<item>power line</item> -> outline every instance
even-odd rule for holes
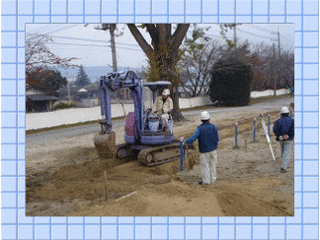
[[[54,44],[61,45],[68,45],[83,46],[88,46],[103,47],[110,47],[110,45],[99,45],[89,44],[73,43],[64,43],[58,42],[60,43],[56,42],[51,42],[46,44],[52,44],[56,45]]]
[[[59,23],[58,25],[52,24],[45,24],[45,25],[40,27],[36,29],[31,31],[31,33],[39,33],[40,29],[43,33],[44,35],[44,32],[48,31],[61,27],[61,26]]]
[[[244,33],[245,33],[258,37],[263,38],[267,38],[273,40],[271,41],[276,41],[277,39],[270,37],[260,35],[250,32],[240,29],[237,29],[240,31]]]
[[[82,46],[87,46],[102,47],[110,47],[110,45],[102,45],[88,44],[72,43],[62,43],[52,42],[47,44],[60,45],[67,45]],[[116,48],[125,49],[139,51],[141,51],[141,49],[137,49],[124,47],[118,47]]]
[[[35,33],[35,32],[39,32],[42,29],[48,28],[48,26],[47,25],[42,26],[36,29],[31,30],[29,34]],[[49,25],[49,26],[51,26]]]
[[[63,26],[63,28],[61,29],[56,29],[52,31],[47,32],[46,34],[51,34],[57,32],[63,31],[77,26],[78,25],[74,25],[72,26]]]
[[[141,53],[142,50],[141,49],[137,49],[124,47],[119,47],[119,46],[116,48],[125,49],[131,50],[140,51]]]
[[[120,42],[116,42],[116,44],[120,44],[124,45],[133,46],[140,47],[136,44],[124,43]],[[110,42],[109,40],[108,42]]]
[[[99,40],[91,39],[81,38],[69,37],[61,36],[49,35],[49,37],[56,38],[64,39],[77,40],[85,41],[96,42],[101,42],[106,43],[106,41],[104,40]],[[33,35],[38,35],[36,34],[30,34]]]
[[[251,24],[249,25],[245,25],[247,26],[255,28],[265,32],[265,31],[270,33],[273,34],[277,34],[277,32],[275,31],[270,30],[263,28],[263,27]]]
[[[55,38],[65,39],[76,40],[82,41],[97,42],[104,42],[102,43],[111,42],[109,41],[101,40],[91,39],[81,38],[69,37],[61,36],[49,35],[50,37]],[[125,43],[120,42],[116,42],[116,43],[122,45],[120,44],[124,45],[133,46],[139,47],[138,46],[137,44]],[[35,34],[29,33],[31,35],[37,35],[39,34]]]

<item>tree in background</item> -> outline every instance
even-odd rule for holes
[[[82,65],[79,68],[79,70],[75,83],[77,86],[82,88],[90,84],[91,82],[86,73]]]
[[[73,57],[67,57],[63,58],[51,52],[49,48],[45,45],[54,41],[48,35],[34,34],[26,34],[26,51],[25,56],[26,72],[27,76],[29,72],[33,72],[36,68],[47,69],[51,68],[55,66],[64,67],[70,67],[70,66],[74,67],[75,65],[70,63],[77,58]]]
[[[262,43],[261,44],[255,45],[251,47],[251,52],[250,57],[248,60],[252,67],[253,75],[253,80],[251,84],[251,90],[259,90],[273,89],[276,87],[277,89],[284,88],[289,88],[293,87],[294,81],[294,55],[292,52],[282,49],[282,52],[280,58],[276,55],[275,50],[272,46],[266,45]]]
[[[222,37],[223,37],[227,44],[230,49],[235,48],[237,47],[236,34],[234,35],[234,39],[232,40],[228,39],[226,35],[226,33],[230,30],[228,29],[236,31],[236,26],[238,25],[242,25],[240,24],[221,24],[219,25],[220,29],[220,33]]]
[[[146,29],[151,38],[151,43],[148,42],[141,34],[139,30],[135,24],[127,24],[128,28],[135,39],[148,58],[149,68],[147,74],[148,81],[156,81],[163,80],[172,82],[171,91],[171,96],[173,100],[174,107],[172,114],[175,121],[178,121],[184,118],[179,107],[179,94],[178,89],[180,78],[177,66],[179,59],[179,48],[183,41],[187,33],[190,24],[178,24],[173,34],[172,31],[173,29],[172,24],[144,24],[140,26]]]
[[[281,63],[279,64],[280,68],[280,79],[279,88],[293,88],[294,84],[294,53],[284,52],[281,54]]]
[[[249,104],[250,96],[250,84],[252,77],[251,69],[249,65],[243,63],[235,59],[233,55],[226,57],[220,60],[213,66],[209,92],[210,98],[212,102],[218,101],[218,103],[227,106],[241,106]]]
[[[34,88],[34,89],[39,90],[49,95],[57,95],[57,91],[63,86],[67,85],[67,81],[65,77],[62,77],[60,72],[56,70],[49,70],[56,66],[62,67],[66,68],[72,66],[72,67],[76,66],[70,62],[76,58],[72,57],[68,57],[64,58],[52,53],[46,44],[54,41],[50,37],[46,35],[36,34],[26,34],[25,65],[26,63],[26,83]]]
[[[67,85],[67,80],[65,77],[61,76],[60,72],[56,70],[50,70],[41,68],[37,68],[27,74],[26,78],[26,82],[27,84],[35,89],[40,91],[48,95],[52,95],[57,96],[57,91],[62,87]]]
[[[187,36],[182,47],[180,51],[181,58],[179,62],[179,66],[181,70],[181,85],[185,92],[189,97],[194,97],[198,96],[202,93],[207,95],[209,88],[210,76],[210,72],[212,67],[214,63],[220,56],[222,48],[218,41],[214,40],[212,41],[210,37],[207,36],[207,31],[209,31],[210,27],[205,29],[204,28],[200,28],[194,23],[193,29],[190,35],[192,36]]]

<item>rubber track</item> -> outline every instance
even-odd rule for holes
[[[153,152],[158,152],[156,151],[163,152],[163,150],[180,149],[180,143],[175,142],[170,144],[156,147],[150,147],[140,151],[140,152],[138,155],[138,159],[139,163],[145,165],[149,167],[164,164],[162,163],[170,162],[176,160],[178,160],[180,157],[180,152],[179,150],[179,154],[175,156],[171,156],[170,158],[164,158],[163,160],[156,162],[148,163],[146,160],[147,155]]]
[[[123,144],[116,145],[115,157],[119,159],[122,159],[127,157],[129,156],[122,157],[124,158],[119,158],[118,155],[118,151],[122,148],[126,148],[129,146],[125,143],[121,143]]]

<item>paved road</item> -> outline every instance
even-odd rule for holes
[[[69,138],[82,135],[93,133],[100,131],[100,125],[98,123],[94,124],[67,128],[54,130],[32,134],[26,135],[26,144],[35,144],[47,140],[59,139],[64,138]],[[208,112],[213,113],[223,112],[228,111],[228,112],[233,111],[241,111],[241,109],[257,109],[266,110],[268,109],[273,110],[277,110],[281,108],[281,107],[285,105],[289,106],[292,101],[293,103],[293,97],[288,97],[277,99],[268,99],[263,102],[253,104],[249,106],[239,107],[219,108],[219,109],[212,107],[208,107]],[[203,109],[184,112],[183,115],[187,117],[194,115],[199,115]],[[124,120],[113,121],[113,127],[124,126]]]

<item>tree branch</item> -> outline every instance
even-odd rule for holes
[[[141,48],[147,56],[149,59],[153,53],[154,50],[153,49],[146,41],[137,28],[135,24],[127,24],[128,27],[131,33]]]
[[[182,43],[183,40],[186,35],[187,32],[190,25],[191,24],[178,24],[178,26],[176,30],[173,35],[173,42],[172,47],[173,45],[173,51],[175,51],[177,52],[179,48]]]
[[[150,36],[152,40],[151,44],[154,49],[156,49],[158,45],[159,41],[159,38],[155,24],[145,24],[145,25]]]

